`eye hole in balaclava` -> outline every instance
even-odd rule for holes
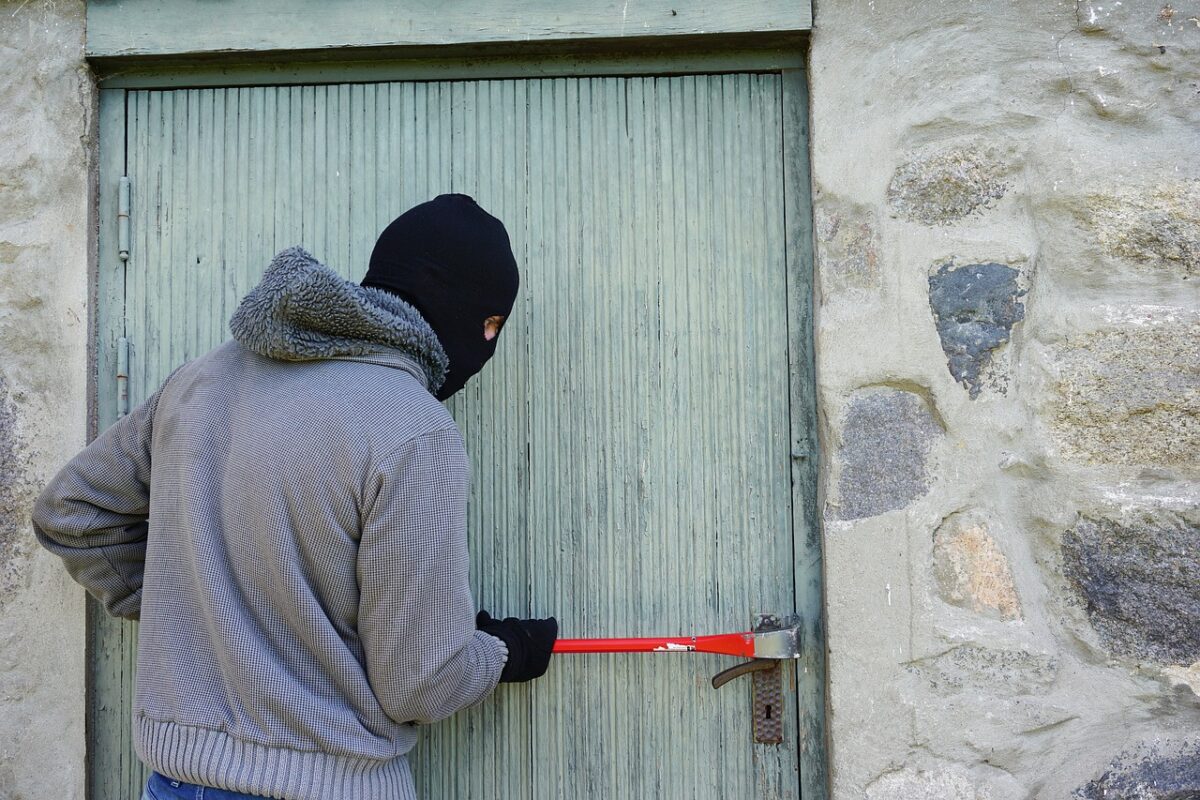
[[[405,211],[383,230],[374,247],[362,285],[380,288],[396,294],[416,308],[433,329],[449,359],[448,375],[435,396],[442,401],[458,391],[493,356],[499,337],[484,337],[484,324],[488,318],[509,316],[519,287],[519,272],[504,225],[465,194],[444,194]]]

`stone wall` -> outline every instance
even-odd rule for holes
[[[814,193],[818,274],[817,351],[825,462],[823,469],[833,782],[835,798],[1155,798],[1200,796],[1200,227],[1200,2],[1034,2],[818,0],[811,55]]]
[[[95,86],[83,58],[84,2],[31,0],[0,3],[0,584],[0,799],[84,798],[84,595],[55,557],[37,547],[29,526],[29,512],[39,487],[85,443],[88,323],[88,268],[94,249]]]

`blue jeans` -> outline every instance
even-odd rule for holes
[[[263,800],[262,796],[230,791],[188,783],[164,776],[156,771],[152,771],[140,800]]]

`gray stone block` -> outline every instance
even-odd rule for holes
[[[1083,220],[1090,225],[1101,247],[1111,255],[1146,267],[1173,271],[1184,278],[1200,275],[1200,180],[1163,182],[1147,187],[1125,187],[1088,195]]]
[[[952,148],[914,157],[896,170],[888,186],[887,199],[892,209],[905,219],[930,225],[943,225],[952,223],[988,208],[1005,195],[1008,186],[1003,177],[1008,168],[979,150],[971,148]]]
[[[1196,467],[1200,450],[1200,326],[1192,322],[1154,323],[1083,335],[1055,349],[1057,401],[1048,409],[1056,438],[1065,458],[1091,463]]]
[[[1128,514],[1119,520],[1103,517],[1084,517],[1064,535],[1061,544],[1064,574],[1071,588],[1084,605],[1090,621],[1105,648],[1115,655],[1160,664],[1190,665],[1200,657],[1200,516],[1164,511]]]
[[[927,492],[929,485],[927,460],[933,444],[943,433],[942,427],[923,398],[912,392],[884,387],[859,390],[850,397],[844,421],[838,458],[841,470],[839,484],[839,517],[846,520],[868,517],[903,507]]]
[[[976,398],[983,388],[985,376],[992,365],[994,352],[1009,341],[1013,326],[1024,318],[1024,306],[1018,299],[1026,293],[1018,286],[1019,270],[997,263],[970,264],[959,266],[947,263],[929,277],[929,301],[943,349],[947,357],[949,369],[955,380],[967,388],[972,399]],[[992,385],[1003,393],[1007,382],[1002,376],[993,376]]]
[[[1200,797],[1200,745],[1194,742],[1163,744],[1152,743],[1144,744],[1116,757],[1101,775],[1075,790],[1073,796],[1082,800],[1195,800]]]

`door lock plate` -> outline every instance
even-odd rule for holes
[[[775,661],[770,668],[753,671],[752,675],[753,685],[753,726],[755,743],[763,744],[781,744],[783,740],[783,699],[781,662]]]
[[[783,673],[781,661],[775,660],[770,668],[754,671],[752,675],[752,710],[754,739],[757,744],[781,744],[783,740]],[[783,624],[776,615],[764,614],[758,616],[753,629],[757,632],[777,629]]]
[[[754,742],[762,744],[779,744],[783,743],[784,719],[783,666],[784,658],[755,658],[726,669],[714,676],[712,682],[713,688],[719,688],[740,675],[752,674],[752,721]],[[754,632],[778,631],[785,625],[776,615],[759,615],[753,628]],[[788,622],[794,624],[791,617]]]

